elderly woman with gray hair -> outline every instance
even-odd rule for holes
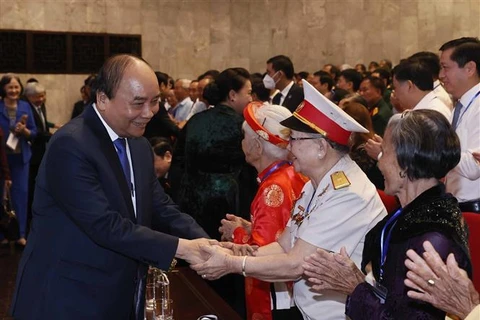
[[[363,319],[445,319],[445,312],[428,303],[415,300],[407,296],[408,289],[403,282],[408,271],[404,263],[407,250],[412,250],[420,254],[425,251],[422,245],[425,241],[430,241],[444,261],[450,253],[454,255],[460,267],[470,271],[471,267],[469,258],[467,237],[457,200],[450,194],[445,193],[445,188],[441,180],[460,160],[460,142],[455,132],[443,115],[434,110],[414,110],[395,115],[389,121],[381,147],[378,165],[385,178],[385,193],[398,196],[402,207],[395,213],[388,216],[380,222],[367,234],[362,259],[362,269],[368,273],[367,277],[352,262],[343,249],[338,253],[331,253],[320,250],[306,258],[305,273],[312,284],[312,288],[317,291],[332,290],[348,294],[346,313],[352,320]],[[434,286],[433,279],[425,279],[427,285]]]
[[[222,234],[222,239],[232,241],[237,244],[246,244],[260,246],[264,246],[275,241],[284,229],[289,219],[294,202],[298,198],[307,178],[295,172],[293,165],[287,160],[289,153],[286,148],[291,130],[279,123],[292,115],[288,109],[279,106],[252,102],[243,111],[245,120],[242,126],[244,137],[242,141],[242,148],[248,163],[254,167],[258,173],[257,180],[259,187],[258,191],[251,205],[251,222],[245,220],[232,214],[227,214],[226,219],[221,220],[222,226],[218,229]],[[291,319],[302,318],[298,310],[291,308],[292,302],[291,291],[284,282],[272,284],[250,277],[245,278],[247,310],[247,319],[278,319]]]

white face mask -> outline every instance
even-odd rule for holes
[[[270,89],[275,89],[276,81],[270,75],[266,74],[263,79],[263,83],[265,87],[265,88]],[[277,72],[272,76],[274,76],[279,72]]]

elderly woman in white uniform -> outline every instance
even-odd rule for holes
[[[375,187],[348,154],[348,140],[352,132],[363,132],[367,131],[352,118],[318,92],[308,82],[304,81],[305,102],[294,112],[293,116],[283,121],[283,125],[292,129],[288,148],[292,154],[294,168],[311,179],[305,186],[292,211],[292,215],[285,229],[276,242],[258,249],[254,256],[232,256],[215,247],[203,247],[205,253],[211,255],[209,260],[204,263],[191,266],[205,279],[215,279],[229,273],[238,273],[270,282],[285,281],[294,281],[294,298],[305,319],[345,319],[345,295],[332,292],[317,293],[312,291],[305,278],[302,278],[304,258],[320,248],[338,252],[343,245],[353,260],[360,266],[365,234],[386,215],[386,211],[378,195]]]

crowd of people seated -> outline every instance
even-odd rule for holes
[[[222,71],[210,70],[194,79],[175,79],[163,72],[155,72],[160,92],[159,107],[145,128],[143,136],[150,141],[156,178],[181,211],[189,214],[211,238],[225,243],[220,246],[201,247],[206,259],[191,266],[246,319],[345,319],[346,315],[352,319],[443,319],[447,313],[464,319],[479,303],[477,293],[472,290],[470,306],[447,305],[434,294],[435,285],[442,288],[444,280],[466,288],[472,275],[467,229],[461,212],[480,212],[480,40],[466,37],[446,42],[440,48],[440,54],[422,51],[405,58],[395,65],[387,59],[354,66],[326,64],[318,71],[296,73],[290,57],[280,55],[265,59],[265,73],[251,73],[243,68],[228,68]],[[45,88],[35,80],[23,87],[18,76],[7,74],[0,79],[0,161],[0,194],[8,194],[18,218],[18,244],[25,246],[28,232],[28,214],[34,193],[34,181],[51,134],[48,129],[57,126],[46,121]],[[81,117],[86,108],[92,108],[91,87],[96,87],[97,75],[90,75],[81,88],[82,99],[72,109],[72,118]],[[394,197],[397,209],[388,213],[379,194]]]

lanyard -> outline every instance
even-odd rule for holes
[[[267,171],[264,176],[260,178],[259,176],[257,179],[258,183],[262,183],[265,180],[272,174],[276,171],[281,167],[286,164],[290,162],[287,161],[281,161]]]
[[[463,111],[461,115],[459,117],[456,123],[457,124],[456,126],[458,129],[458,125],[463,117],[463,116],[467,111],[472,104],[480,94],[480,91],[478,91],[475,95],[470,101],[467,106]]]
[[[392,231],[402,211],[403,210],[399,209],[395,213],[387,222],[383,228],[381,234],[381,239],[380,247],[381,245],[380,251],[381,249],[380,266],[380,281],[384,280],[383,279],[383,272],[384,272],[383,268],[385,263],[389,245],[390,240]],[[385,234],[385,232],[388,227],[388,226],[393,223],[393,224],[388,233],[386,238],[384,238]]]

